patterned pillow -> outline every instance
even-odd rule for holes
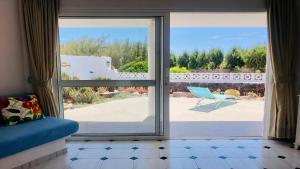
[[[2,120],[5,126],[6,125],[14,125],[20,123],[39,119],[44,118],[44,116],[40,107],[37,99],[35,95],[25,95],[27,96],[17,97],[0,98],[0,112],[2,116]]]

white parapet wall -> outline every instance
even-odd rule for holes
[[[266,76],[265,73],[170,73],[170,82],[174,82],[199,83],[250,83],[250,84],[254,83],[261,84],[265,83]],[[119,72],[118,74],[119,80],[148,80],[148,73],[139,73],[123,72]]]
[[[150,65],[155,65],[155,59],[154,55],[155,47],[150,45],[148,52],[148,69],[148,73],[119,72],[112,67],[112,61],[110,57],[104,56],[66,56],[64,54],[61,58],[61,66],[62,64],[61,72],[66,74],[72,77],[76,77],[81,80],[97,80],[101,79],[120,80],[148,80],[155,79],[155,67]],[[175,82],[198,83],[256,83],[261,84],[265,83],[266,76],[265,73],[218,73],[210,72],[204,73],[170,73],[170,82]],[[152,35],[150,39],[153,41],[154,40]]]

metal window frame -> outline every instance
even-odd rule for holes
[[[169,13],[165,12],[161,13],[159,12],[133,13],[129,12],[113,13],[102,13],[100,11],[89,13],[82,12],[67,14],[59,18],[122,18],[130,19],[131,18],[155,18],[155,80],[60,80],[61,75],[60,58],[59,50],[57,55],[56,72],[54,79],[54,88],[59,111],[63,112],[63,92],[63,87],[81,87],[85,86],[89,87],[98,86],[142,86],[155,87],[155,133],[82,133],[76,134],[71,137],[72,140],[82,140],[86,139],[99,140],[116,139],[120,140],[127,139],[169,139],[169,92],[168,88],[169,84],[169,75],[168,71],[169,57],[169,31],[170,27],[169,20]],[[64,118],[64,113],[61,114],[61,118]],[[59,43],[58,44],[58,49],[59,49]]]

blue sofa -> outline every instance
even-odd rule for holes
[[[74,121],[69,120],[47,117],[46,118],[34,121],[24,123],[12,126],[0,126],[0,158],[6,157],[20,152],[46,143],[60,139],[74,133],[78,130],[78,123]]]

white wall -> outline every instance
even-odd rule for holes
[[[25,74],[27,70],[24,62],[26,58],[23,58],[21,46],[20,30],[18,9],[18,5],[17,0],[0,0],[0,95],[18,94],[20,93],[29,92],[30,90],[26,81]]]

